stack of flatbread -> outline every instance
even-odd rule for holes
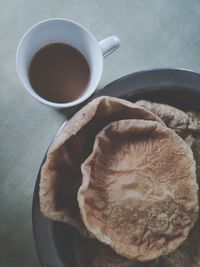
[[[198,113],[192,112],[184,112],[174,107],[142,100],[135,103],[107,96],[96,98],[75,114],[56,137],[48,152],[46,160],[41,170],[40,191],[40,205],[43,215],[52,220],[63,222],[71,225],[79,231],[80,235],[79,239],[74,240],[74,255],[78,265],[82,267],[110,267],[163,266],[169,267],[200,266],[200,222],[198,218],[199,205],[198,194],[198,185],[200,177],[200,117]]]

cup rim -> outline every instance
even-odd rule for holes
[[[82,25],[77,22],[70,19],[62,18],[51,18],[40,21],[29,28],[23,35],[17,47],[16,54],[16,67],[18,76],[23,86],[29,94],[41,103],[54,108],[61,109],[70,107],[75,106],[83,102],[89,98],[95,91],[96,90],[103,72],[103,55],[100,48],[97,40],[93,34],[86,28]],[[32,87],[30,88],[26,86],[25,85],[21,76],[19,69],[19,52],[22,44],[27,36],[34,28],[38,27],[42,24],[50,22],[54,22],[52,21],[61,21],[74,24],[86,32],[94,42],[98,48],[99,51],[101,55],[100,70],[97,76],[96,81],[94,85],[94,88],[86,95],[88,91],[87,86],[85,91],[81,96],[74,100],[69,102],[59,103],[50,101],[43,98],[38,94],[36,93]]]

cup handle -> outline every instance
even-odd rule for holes
[[[104,58],[106,57],[113,52],[119,47],[121,43],[119,38],[116,36],[112,36],[108,37],[100,41],[99,44],[101,50]]]

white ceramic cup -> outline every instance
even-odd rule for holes
[[[29,29],[22,38],[17,49],[16,60],[17,71],[21,82],[24,87],[35,99],[48,106],[60,109],[61,108],[66,108],[74,106],[81,103],[90,97],[95,91],[102,75],[103,67],[103,58],[108,55],[120,46],[120,39],[116,36],[111,36],[99,42],[96,39],[88,30],[79,24],[73,21],[65,19],[59,19],[50,19],[40,22]],[[54,103],[43,98],[35,92],[30,83],[28,75],[29,65],[34,54],[42,47],[51,43],[65,43],[70,45],[79,50],[85,56],[90,68],[90,80],[84,94],[75,100],[67,103]]]

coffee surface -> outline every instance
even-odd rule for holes
[[[45,46],[40,49],[33,57],[30,63],[29,70],[29,78],[31,85],[37,94],[38,94],[43,98],[49,101],[59,103],[63,103],[70,102],[80,97],[84,92],[88,84],[90,76],[90,71],[88,63],[85,58],[78,50],[71,46],[67,44],[61,43],[54,43]]]

